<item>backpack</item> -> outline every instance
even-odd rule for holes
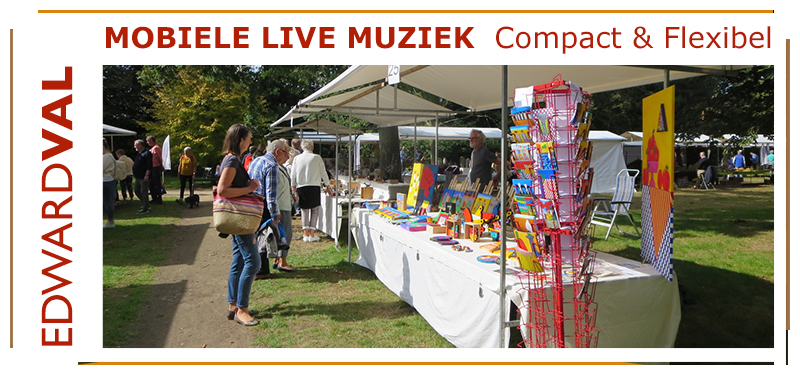
[[[114,161],[115,165],[114,172],[113,176],[115,181],[118,181],[126,179],[127,177],[126,163],[120,160],[116,160]]]

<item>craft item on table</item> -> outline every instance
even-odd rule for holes
[[[362,206],[367,209],[373,211],[379,210],[380,208],[380,203],[378,202],[364,202]]]
[[[481,225],[477,223],[473,222],[464,222],[464,228],[465,236],[471,240],[471,241],[476,242],[479,240],[483,230]]]
[[[463,217],[464,221],[468,222],[472,222],[473,220],[472,214],[469,208],[467,207],[466,206],[463,210]]]
[[[557,174],[555,170],[547,170],[541,169],[537,171],[537,172],[542,181],[542,186],[543,192],[544,197],[548,199],[557,199],[559,196],[557,180]]]
[[[515,248],[507,248],[506,251],[506,259],[512,259],[517,257],[517,249]],[[494,254],[499,255],[502,249],[498,248],[497,249],[490,251]]]
[[[557,170],[558,168],[556,159],[555,148],[552,142],[540,142],[536,143],[536,147],[539,153],[540,169],[551,170]]]
[[[544,219],[546,227],[552,229],[559,229],[561,228],[558,216],[557,208],[553,200],[540,199],[540,205]]]
[[[580,181],[580,186],[576,195],[575,198],[576,201],[580,201],[584,199],[590,193],[593,180],[593,168],[589,168],[585,178]]]
[[[438,217],[435,224],[441,226],[445,225],[446,221],[450,218],[450,215],[445,213],[439,213]]]
[[[532,154],[533,146],[529,143],[515,143],[511,145],[512,154],[516,161],[533,161],[533,152]]]
[[[521,143],[526,142],[531,142],[530,133],[530,129],[528,125],[519,125],[517,126],[513,126],[509,128],[509,132],[511,135],[513,141]]]
[[[500,247],[500,243],[498,242],[493,242],[495,243],[491,243],[480,246],[480,249],[490,252],[494,252],[495,249],[499,249]]]
[[[582,122],[586,109],[587,108],[585,103],[577,103],[575,113],[573,117],[570,121],[570,125],[577,125],[581,122]]]
[[[589,156],[589,148],[592,147],[592,142],[588,141],[582,141],[579,145],[577,154],[576,152],[575,160],[583,160],[587,159],[587,156]]]
[[[536,232],[527,232],[516,230],[514,231],[517,245],[520,249],[527,251],[531,251],[535,252],[537,256],[541,257],[542,252],[541,251],[540,246]]]
[[[591,283],[591,274],[587,274],[584,278],[581,284],[581,289],[577,296],[574,298],[577,300],[581,299],[584,295],[587,295],[588,290]]]
[[[528,119],[530,118],[528,113],[530,110],[530,106],[519,106],[510,109],[509,113],[515,125],[522,125],[527,124]]]
[[[374,211],[383,216],[391,220],[395,220],[409,217],[409,214],[390,207],[384,207]]]
[[[446,229],[446,233],[447,235],[452,237],[453,238],[460,238],[460,230],[461,220],[455,220],[451,218],[446,220],[446,224],[445,225]]]
[[[397,199],[397,208],[401,210],[406,210],[407,208],[406,198],[406,194],[402,193],[397,193],[396,197]]]
[[[513,185],[515,195],[520,196],[520,195],[533,197],[535,194],[533,181],[529,179],[512,179],[512,187]]]
[[[453,240],[451,236],[444,235],[446,236],[435,236],[430,238],[431,241],[438,242]]]
[[[534,252],[517,249],[517,259],[521,269],[526,271],[538,273],[544,272],[544,268],[541,263],[540,258],[536,256]]]
[[[446,227],[443,225],[431,224],[427,224],[427,229],[428,233],[433,234],[437,234],[446,233]]]
[[[473,204],[472,209],[474,212],[480,209],[484,212],[489,211],[489,206],[491,203],[493,197],[490,194],[480,193],[476,198]]]
[[[414,223],[408,222],[410,223],[405,223],[401,224],[401,228],[413,232],[421,231],[425,231],[428,225],[425,223]]]
[[[454,245],[460,243],[456,240],[450,240],[448,241],[444,241],[440,242],[440,245]]]
[[[575,139],[573,140],[573,144],[576,144],[580,142],[587,141],[588,139],[589,131],[592,115],[590,111],[586,116],[585,122],[583,122],[578,125],[578,129],[576,133]]]
[[[477,256],[477,260],[482,263],[499,263],[499,257],[494,255],[483,255],[478,257]]]
[[[413,169],[411,180],[409,186],[408,196],[406,201],[407,205],[412,205],[417,208],[426,208],[431,205],[435,188],[435,184],[438,173],[438,165],[434,165],[415,163]]]
[[[536,216],[520,214],[516,214],[514,217],[514,223],[516,230],[527,232],[535,232],[536,224],[535,225]]]
[[[501,225],[499,218],[499,215],[495,215],[495,219],[491,222],[491,226],[486,230],[489,232],[490,238],[494,241],[498,241],[500,237]]]
[[[583,200],[578,202],[577,198],[575,202],[579,204],[575,206],[575,211],[573,212],[575,217],[589,216],[588,214],[593,204],[594,198],[590,196],[585,196]]]

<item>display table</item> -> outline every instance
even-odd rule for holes
[[[359,258],[356,263],[373,271],[382,283],[416,309],[438,333],[457,347],[499,347],[500,284],[499,265],[477,262],[476,257],[489,254],[478,246],[489,243],[488,238],[478,245],[464,239],[459,241],[475,250],[471,253],[453,251],[450,246],[443,246],[429,240],[430,233],[406,231],[365,209],[355,209],[351,216],[354,223],[353,233],[359,252]],[[594,270],[603,274],[598,280],[595,296],[598,307],[596,326],[599,330],[598,347],[673,347],[680,320],[680,305],[677,281],[670,283],[651,266],[608,254],[598,253],[598,265]],[[522,306],[519,279],[510,273],[506,278],[506,312],[510,308],[512,300],[518,306]],[[507,328],[505,338],[507,347],[509,335]],[[573,295],[568,286],[565,295]]]
[[[347,226],[347,217],[342,218],[342,212],[347,212],[348,198],[341,196],[338,197],[338,206],[335,205],[335,198],[324,193],[321,193],[320,208],[317,229],[328,235],[335,240],[339,239],[340,231]],[[364,200],[357,198],[352,198],[353,207],[358,207]],[[337,220],[339,230],[337,232]]]
[[[328,235],[334,240],[338,240],[339,235],[336,224],[338,219],[340,229],[346,227],[348,221],[341,219],[336,218],[341,217],[343,212],[347,212],[346,206],[348,201],[347,197],[339,196],[338,201],[339,206],[334,209],[335,204],[334,197],[321,192],[321,205],[318,220],[317,229]],[[390,197],[390,191],[402,191],[404,194],[408,189],[408,184],[391,184],[383,182],[376,182],[363,179],[352,182],[359,182],[363,188],[368,183],[373,189],[373,197],[370,201],[395,199],[397,197]],[[352,200],[354,207],[357,207],[366,200],[361,199],[358,193]],[[348,181],[347,179],[340,177],[341,183],[346,185]],[[345,207],[344,211],[341,207]]]

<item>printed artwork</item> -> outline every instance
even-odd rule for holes
[[[643,167],[642,226],[641,256],[656,268],[663,276],[672,281],[674,194],[674,126],[675,88],[673,86],[643,100],[643,131],[645,138],[643,142],[646,146],[643,150]]]
[[[410,182],[407,200],[407,204],[416,208],[428,208],[432,203],[435,188],[435,184],[438,173],[438,166],[418,163],[414,163],[412,175]]]

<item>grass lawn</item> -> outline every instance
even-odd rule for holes
[[[675,193],[675,269],[684,297],[681,322],[675,347],[773,347],[774,315],[774,193],[773,186],[745,185],[713,191],[681,189]],[[315,244],[300,241],[293,242],[289,261],[302,272],[283,274],[281,278],[254,281],[250,307],[259,310],[259,334],[253,347],[453,347],[438,335],[416,311],[383,286],[369,270],[347,262],[347,248],[336,250],[329,239]],[[157,244],[167,243],[182,212],[180,205],[164,205],[145,217],[135,214],[138,203],[117,208],[117,229],[104,232],[104,347],[116,347],[138,333],[129,328],[136,318],[157,266],[165,260]],[[593,248],[632,259],[640,260],[640,239],[612,234],[607,242],[598,227]],[[639,203],[634,203],[636,222],[640,222]],[[167,180],[168,189],[175,189],[174,181]],[[142,233],[148,233],[149,241],[142,241]],[[623,231],[632,232],[634,228],[623,226]],[[353,260],[358,257],[354,248]]]
[[[168,243],[168,238],[173,232],[173,224],[179,220],[182,211],[180,206],[167,204],[154,206],[149,214],[142,215],[135,212],[141,206],[137,201],[115,207],[116,228],[105,230],[103,240],[103,302],[104,347],[116,347],[137,333],[130,330],[130,322],[134,321],[139,314],[139,310],[145,298],[157,266],[165,260],[163,243]]]
[[[739,187],[720,189],[715,191],[680,189],[675,193],[674,248],[674,268],[683,295],[682,318],[675,347],[736,347],[774,347],[774,186],[744,184]],[[596,227],[594,249],[640,261],[640,239],[621,236],[614,229],[608,241],[602,241],[604,227]],[[640,223],[640,192],[634,205],[637,210],[634,214],[636,222]],[[633,233],[633,227],[622,225],[622,231]],[[628,223],[624,218],[620,223]]]

